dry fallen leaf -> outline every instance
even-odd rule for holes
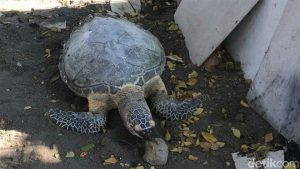
[[[192,160],[193,161],[198,160],[198,157],[192,155],[188,155],[188,160]]]
[[[45,54],[46,52],[45,56],[47,57],[50,57],[51,55],[51,49],[45,49]]]
[[[297,169],[297,165],[295,161],[290,161],[292,162],[288,162],[285,166],[284,169]]]
[[[80,155],[80,157],[84,157],[87,156],[88,153],[86,152],[81,152]]]
[[[208,57],[208,58],[204,63],[203,65],[206,71],[211,72],[213,72],[215,68],[215,66],[219,64],[220,62],[220,57],[219,59],[216,55],[212,54],[212,55]]]
[[[245,153],[249,151],[249,146],[245,144],[244,144],[240,146],[242,147],[241,148],[242,152],[246,152]]]
[[[167,61],[167,67],[170,69],[168,70],[172,70],[171,71],[176,69],[176,64],[170,61]]]
[[[193,98],[196,98],[202,95],[202,93],[200,92],[193,92],[192,95]]]
[[[266,145],[261,145],[263,146],[259,146],[256,150],[258,152],[267,152],[272,150],[274,148],[272,146]]]
[[[165,57],[167,57],[167,58],[173,61],[174,61],[182,63],[184,62],[182,58],[178,56],[171,53]]]
[[[177,83],[176,88],[180,89],[181,88],[187,88],[187,86],[185,82],[180,80],[178,80]]]
[[[199,79],[194,78],[190,78],[190,80],[189,78],[186,84],[190,86],[193,86],[197,84],[198,80]]]
[[[207,142],[200,142],[200,144],[199,144],[201,148],[203,148],[204,151],[209,151],[209,150],[211,147],[211,143]]]
[[[104,165],[108,165],[117,163],[119,161],[113,156],[115,155],[111,155],[108,159],[104,160],[103,166]]]
[[[211,133],[205,132],[201,132],[202,137],[207,141],[210,143],[218,142],[217,141],[217,140]]]
[[[58,101],[54,99],[51,99],[50,102],[52,103],[56,103]]]
[[[238,138],[242,137],[241,136],[240,130],[234,127],[231,128],[231,129],[233,133],[234,136]]]
[[[189,146],[193,144],[193,143],[189,141],[186,141],[184,142],[183,143],[184,146]]]
[[[272,141],[273,141],[273,134],[271,133],[269,133],[265,135],[265,142],[268,143]]]
[[[221,148],[223,148],[225,145],[225,143],[223,142],[216,142],[217,145]]]
[[[70,158],[71,158],[75,157],[75,153],[73,152],[67,152],[65,156],[65,157]]]
[[[198,76],[198,74],[195,70],[193,71],[189,74],[188,75],[189,80],[191,78],[197,78]]]
[[[178,147],[174,148],[169,151],[174,152],[182,153],[183,149],[182,147]]]
[[[138,167],[137,165],[135,169],[144,169],[144,166],[140,165],[138,165]]]
[[[170,141],[171,139],[171,135],[168,130],[166,130],[165,137],[165,139],[166,141]]]
[[[240,103],[240,105],[244,107],[249,108],[249,105],[243,100],[241,100]]]
[[[194,145],[196,146],[200,145],[200,142],[198,137]]]
[[[168,28],[169,31],[177,31],[179,29],[178,25],[174,24],[171,24]]]
[[[204,110],[203,108],[197,108],[193,113],[194,116],[197,116],[202,114]]]
[[[30,106],[25,106],[24,109],[25,111],[33,108]]]

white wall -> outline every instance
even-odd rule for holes
[[[265,55],[268,50],[270,44],[275,31],[281,18],[287,2],[289,0],[261,0],[247,16],[243,20],[225,41],[225,47],[234,58],[236,60],[241,62],[242,69],[245,73],[245,79],[254,79],[255,76],[259,68],[261,62]]]
[[[253,107],[259,112],[278,130],[286,137],[295,141],[300,145],[300,11],[300,0],[289,0],[286,5],[282,16],[270,43],[268,52],[266,54],[263,58],[250,90],[247,97]]]

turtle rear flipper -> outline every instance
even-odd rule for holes
[[[68,112],[57,109],[50,109],[49,112],[49,116],[52,121],[60,127],[64,129],[70,130],[84,134],[98,133],[99,132],[103,130],[106,122],[106,111],[101,111],[96,113],[88,112],[74,112],[68,111]]]

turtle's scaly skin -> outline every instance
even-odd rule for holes
[[[122,120],[127,129],[134,135],[141,137],[149,137],[151,133],[151,129],[155,126],[150,110],[145,99],[150,97],[154,111],[156,111],[163,117],[170,120],[183,120],[195,110],[202,101],[200,98],[193,100],[185,100],[181,101],[172,99],[168,96],[164,83],[159,76],[162,72],[164,68],[166,60],[163,48],[157,38],[153,36],[150,32],[144,30],[130,22],[124,20],[102,17],[95,17],[80,27],[72,33],[69,40],[64,46],[64,53],[60,59],[59,68],[62,79],[68,86],[73,91],[79,95],[88,99],[89,105],[89,112],[66,112],[56,109],[50,109],[49,114],[50,118],[60,127],[82,133],[95,133],[100,131],[105,127],[107,111],[118,108]]]

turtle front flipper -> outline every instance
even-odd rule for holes
[[[159,115],[168,120],[184,120],[196,110],[199,105],[205,102],[208,98],[207,96],[202,95],[197,98],[193,99],[180,100],[174,99],[169,96],[168,97],[167,91],[164,84],[162,80],[159,76],[153,78],[153,80],[149,86],[146,86],[145,90],[147,91],[147,94],[150,99],[151,108],[153,108],[155,112],[157,112]]]
[[[50,109],[49,112],[49,116],[52,121],[60,127],[64,129],[70,130],[84,134],[98,133],[99,132],[103,130],[106,123],[106,111],[96,112],[98,113],[86,112],[74,112],[68,111],[68,112],[57,109]]]
[[[206,97],[201,97],[201,96],[195,99],[178,100],[171,98],[166,94],[162,93],[158,93],[150,98],[151,102],[153,108],[159,115],[168,120],[175,120],[179,121],[180,120],[184,120],[195,111],[200,104],[203,103],[204,99],[206,99]]]

